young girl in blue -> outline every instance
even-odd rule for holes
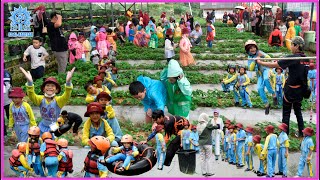
[[[252,156],[254,151],[253,144],[252,136],[253,132],[253,128],[249,126],[245,129],[246,133],[245,148],[245,157],[248,167],[245,171],[252,171],[254,169],[253,164],[253,158]]]
[[[121,152],[117,154],[106,159],[106,163],[112,163],[119,160],[124,161],[123,165],[115,171],[121,172],[129,169],[131,162],[136,160],[135,157],[139,155],[139,152],[136,146],[133,145],[133,139],[131,135],[127,134],[122,137],[121,142],[124,145],[119,147],[113,148],[113,153]]]
[[[234,65],[228,65],[228,70],[227,68],[228,73],[224,79],[223,79],[221,84],[222,86],[223,91],[226,92],[233,91],[234,94],[235,106],[238,106],[239,104],[239,95],[235,87],[235,85],[237,82],[237,76],[238,76],[236,72],[236,66]]]
[[[242,102],[241,106],[244,107],[249,106],[247,107],[252,108],[252,105],[248,91],[247,85],[250,83],[250,80],[246,74],[246,68],[244,67],[240,67],[239,69],[239,73],[240,73],[238,77],[237,78],[236,88],[239,90],[240,96],[242,100]]]
[[[229,158],[229,150],[228,152],[229,141],[230,135],[229,135],[230,133],[228,129],[228,128],[231,124],[231,121],[227,119],[224,123],[224,132],[223,145],[224,157],[222,157],[222,161],[228,162]]]
[[[61,96],[55,96],[61,92],[61,87],[58,81],[53,77],[49,77],[45,80],[41,86],[41,89],[44,95],[37,95],[34,90],[33,80],[31,75],[29,71],[27,73],[21,66],[20,69],[26,77],[27,81],[27,94],[32,103],[40,107],[40,112],[42,120],[39,122],[40,134],[41,135],[45,132],[50,132],[50,125],[55,123],[60,115],[60,112],[63,106],[66,105],[71,96],[71,94],[73,87],[71,81],[71,79],[75,69],[75,66],[71,71],[67,72],[66,80],[65,91]]]
[[[9,94],[9,98],[11,98],[13,102],[12,101],[9,107],[9,131],[12,131],[13,124],[14,126],[14,130],[19,142],[27,142],[28,138],[28,133],[29,126],[35,126],[37,125],[35,119],[31,106],[26,102],[23,102],[23,97],[24,99],[25,94],[22,89],[23,88],[17,87],[13,87],[15,88],[12,88]]]
[[[190,143],[190,149],[196,150],[197,152],[198,154],[200,149],[199,146],[199,135],[197,130],[197,126],[193,125],[191,127],[190,141],[191,145]]]
[[[312,93],[310,98],[310,102],[315,102],[316,100],[316,74],[317,74],[314,63],[310,63],[309,68],[308,74],[309,86]]]
[[[234,132],[234,128],[236,128],[232,125],[231,124],[228,128],[229,132],[229,141],[228,146],[229,144],[228,148],[229,160],[229,164],[236,165],[236,156],[235,158],[236,150],[235,152],[236,148],[235,144],[236,142],[236,134]]]
[[[155,137],[156,139],[156,152],[157,158],[158,170],[162,170],[163,168],[164,161],[166,156],[166,144],[162,133],[164,132],[164,126],[162,125],[157,125],[155,130],[157,133]]]
[[[268,125],[265,129],[268,135],[266,138],[263,150],[261,153],[264,158],[266,154],[267,156],[267,177],[274,177],[275,171],[275,167],[277,152],[277,135],[272,132],[274,132],[274,128],[272,125]]]
[[[283,123],[278,126],[279,130],[280,128],[281,133],[279,134],[278,141],[278,143],[277,141],[279,149],[278,154],[278,164],[279,172],[274,175],[282,175],[283,178],[287,177],[287,160],[289,153],[289,142],[288,135],[286,134],[288,127],[285,123]]]
[[[188,121],[185,121],[183,124],[184,128],[181,132],[181,145],[180,145],[183,149],[184,150],[189,150],[190,148],[190,138],[191,130],[189,129],[189,125],[190,126]]]
[[[283,94],[283,90],[285,83],[285,76],[284,76],[282,68],[281,69],[280,67],[275,69],[276,73],[275,77],[274,75],[273,78],[273,87],[276,92],[277,102],[278,100],[278,106],[281,107],[282,107]]]
[[[236,150],[237,148],[237,152],[238,162],[237,167],[240,168],[244,167],[245,161],[244,155],[245,151],[245,147],[243,146],[245,146],[246,134],[244,130],[243,129],[243,125],[241,123],[237,123],[237,125],[236,126],[238,131],[236,135],[237,146]]]

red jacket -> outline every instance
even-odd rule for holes
[[[279,46],[283,46],[283,39],[281,31],[279,29],[275,29],[270,35],[269,37],[268,44],[272,46],[278,45]]]

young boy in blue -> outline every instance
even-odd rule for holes
[[[42,136],[41,135],[43,142],[40,147],[40,152],[41,158],[44,158],[45,166],[47,168],[48,172],[48,177],[57,177],[58,166],[59,164],[58,158],[59,152],[57,148],[57,144],[56,141],[52,140],[52,136],[51,133],[47,132],[43,133]]]
[[[229,141],[228,146],[229,144],[228,148],[229,160],[229,164],[237,165],[236,164],[236,156],[235,158],[236,150],[235,152],[236,148],[235,144],[236,142],[236,134],[234,132],[234,128],[236,128],[232,125],[231,124],[228,128],[229,132]]]
[[[157,125],[155,130],[156,130],[157,133],[155,137],[156,139],[156,152],[157,158],[158,170],[162,170],[166,154],[166,144],[162,133],[164,132],[164,126],[162,125]]]
[[[274,175],[282,175],[282,177],[287,177],[287,160],[289,153],[289,142],[288,135],[286,134],[288,127],[285,123],[283,123],[278,126],[279,130],[280,128],[281,133],[279,134],[278,141],[278,145],[279,149],[278,154],[278,164],[279,172]]]
[[[32,167],[33,167],[35,174],[42,176],[40,177],[45,177],[44,171],[43,169],[41,160],[40,155],[40,147],[42,143],[42,139],[40,137],[40,128],[36,126],[33,126],[29,128],[28,133],[29,137],[27,141],[26,154],[26,155],[28,158],[28,164]]]
[[[316,77],[317,71],[315,67],[314,63],[310,63],[309,68],[308,74],[309,86],[312,93],[310,98],[310,102],[315,102],[316,100]]]
[[[258,175],[256,176],[264,176],[266,175],[265,171],[266,173],[267,164],[265,155],[262,155],[261,153],[264,147],[264,145],[260,143],[261,139],[260,135],[255,135],[253,138],[254,147],[254,151],[255,153],[258,157],[260,161],[260,163],[258,171],[256,171],[254,172]]]
[[[236,126],[238,131],[236,136],[237,146],[237,152],[238,162],[237,167],[240,168],[244,167],[245,161],[244,155],[245,153],[245,146],[246,134],[244,130],[243,129],[243,125],[241,123],[237,123],[237,125]]]
[[[114,140],[111,144],[112,148],[114,146],[118,146],[118,145],[120,142],[123,135],[123,134],[118,121],[116,117],[115,116],[115,112],[113,108],[110,103],[111,99],[112,100],[111,96],[107,93],[106,92],[102,92],[97,96],[97,100],[101,105],[104,110],[105,113],[106,114],[101,117],[104,119],[106,119],[109,125],[112,129],[115,136],[115,142]]]
[[[73,171],[73,161],[72,163],[73,154],[72,150],[68,149],[68,141],[65,139],[62,138],[58,140],[57,143],[60,152],[58,156],[59,165],[58,168],[57,177],[61,178],[62,177],[66,177],[68,173],[72,173]]]
[[[133,82],[129,85],[129,91],[132,96],[137,99],[142,101],[142,103],[144,106],[144,110],[146,113],[146,123],[151,123],[152,121],[152,112],[156,110],[160,110],[164,111],[164,108],[166,104],[167,95],[167,91],[164,85],[161,81],[157,80],[154,80],[148,77],[138,76],[137,81]]]
[[[191,145],[190,143],[190,149],[196,150],[197,152],[198,154],[200,149],[199,146],[199,135],[197,130],[197,126],[193,125],[191,125],[191,129],[190,140]]]
[[[27,156],[25,155],[26,151],[26,144],[25,142],[21,142],[17,144],[17,149],[12,150],[12,155],[9,159],[10,167],[19,177],[27,177],[28,171],[33,172],[33,170],[29,165],[27,161]]]
[[[139,152],[136,146],[133,145],[133,139],[131,135],[127,134],[122,137],[121,142],[124,145],[122,146],[113,148],[113,153],[118,153],[115,155],[105,159],[106,163],[112,163],[119,160],[124,161],[122,166],[117,169],[116,171],[121,172],[129,169],[131,162],[136,160],[135,157],[139,155]],[[119,153],[117,152],[121,152]]]
[[[60,112],[64,105],[66,105],[71,96],[71,94],[73,87],[71,81],[71,79],[75,69],[75,66],[71,71],[67,72],[66,80],[65,91],[61,96],[55,96],[61,92],[61,87],[58,81],[53,77],[47,77],[41,86],[41,89],[44,95],[38,95],[35,93],[33,81],[32,77],[29,71],[27,73],[21,66],[20,69],[26,77],[27,81],[27,94],[32,103],[40,107],[40,112],[42,120],[39,122],[40,134],[41,135],[45,132],[50,132],[50,125],[55,123],[60,115]]]
[[[228,128],[231,124],[231,121],[227,119],[224,123],[224,132],[223,145],[224,157],[222,157],[222,161],[228,162],[229,158],[229,150],[228,152],[230,134]]]
[[[14,130],[19,142],[27,142],[28,136],[27,131],[28,133],[29,126],[35,126],[37,125],[35,119],[31,106],[26,102],[23,102],[23,97],[24,99],[25,94],[22,89],[23,88],[17,87],[13,87],[15,88],[12,88],[9,94],[9,98],[11,98],[13,102],[12,101],[9,107],[9,131],[12,131],[13,124],[14,126]]]
[[[190,137],[191,131],[189,128],[189,126],[190,126],[188,121],[185,121],[183,124],[184,128],[181,132],[181,145],[180,145],[183,149],[184,150],[189,150],[191,145],[190,141]]]
[[[249,126],[245,129],[245,130],[247,134],[246,136],[245,143],[245,157],[248,167],[245,171],[252,171],[254,169],[253,164],[253,158],[252,156],[254,151],[253,144],[252,136],[253,132],[253,128]]]
[[[298,171],[296,177],[301,177],[304,169],[305,165],[307,165],[308,175],[311,177],[313,177],[313,169],[311,161],[313,151],[315,146],[313,142],[312,137],[314,134],[314,130],[310,127],[308,127],[303,130],[304,137],[300,146],[301,154],[298,167]]]
[[[250,80],[246,74],[246,68],[244,67],[240,67],[239,69],[239,73],[240,73],[237,77],[237,82],[235,87],[239,90],[240,96],[242,100],[242,102],[241,106],[243,107],[247,106],[251,108],[252,108],[252,105],[248,91],[247,85],[250,83]]]
[[[274,177],[275,171],[275,167],[277,152],[277,135],[272,132],[274,132],[274,128],[272,125],[268,125],[265,129],[268,135],[266,138],[263,150],[261,153],[262,155],[266,155],[267,153],[267,177]]]
[[[221,85],[224,93],[225,92],[233,91],[234,94],[235,106],[238,106],[239,104],[239,95],[237,91],[236,90],[235,85],[237,82],[237,76],[238,76],[236,72],[236,66],[234,65],[228,65],[228,69],[227,70],[228,74],[226,76],[222,81]]]
[[[281,107],[282,107],[283,94],[283,90],[285,83],[285,76],[284,76],[282,68],[279,67],[279,68],[274,69],[276,70],[276,74],[277,75],[273,76],[273,88],[276,92],[277,102],[278,100],[278,106]]]

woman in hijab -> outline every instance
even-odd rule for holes
[[[219,129],[219,127],[214,125],[210,122],[208,114],[204,113],[203,113],[199,116],[197,129],[199,136],[199,141],[200,153],[201,165],[202,175],[206,177],[214,175],[212,167],[212,131],[215,129]]]

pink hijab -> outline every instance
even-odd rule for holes
[[[130,21],[128,21],[126,27],[125,28],[126,36],[129,37],[129,32],[130,28],[129,27],[131,23],[132,25],[132,22]]]

